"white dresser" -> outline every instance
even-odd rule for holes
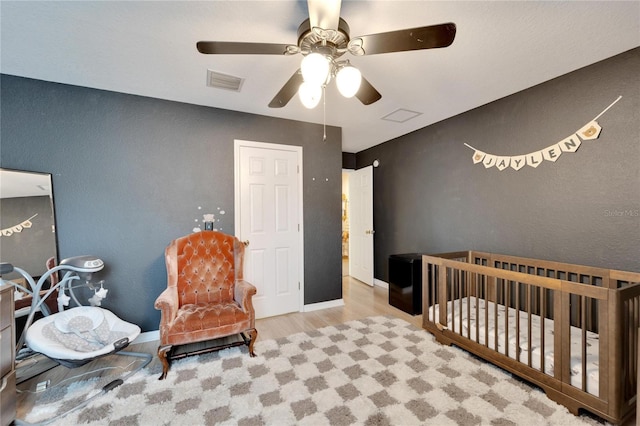
[[[0,426],[7,426],[15,419],[16,413],[16,384],[15,361],[15,343],[13,286],[5,285],[0,285],[0,381]]]

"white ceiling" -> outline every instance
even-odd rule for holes
[[[295,97],[284,109],[269,109],[267,104],[299,66],[302,56],[232,55],[201,55],[194,46],[200,40],[258,42],[296,44],[298,26],[308,16],[306,1],[183,1],[96,1],[43,2],[2,0],[0,4],[1,26],[1,56],[0,69],[2,73],[270,116],[317,123],[323,123],[322,104],[314,110],[306,110]],[[332,84],[327,88],[326,123],[343,128],[343,152],[357,152],[636,47],[640,45],[640,1],[577,1],[343,1],[341,15],[351,27],[351,37],[408,28],[450,22],[457,24],[457,35],[453,45],[447,48],[349,58],[382,95],[381,101],[365,107],[356,99],[343,99]],[[240,93],[206,87],[207,69],[246,78]],[[380,120],[400,108],[421,113],[416,118],[400,123]]]

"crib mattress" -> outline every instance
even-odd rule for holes
[[[519,310],[520,322],[520,338],[516,337],[516,316],[519,312],[512,308],[507,308],[503,305],[497,304],[497,321],[495,315],[495,303],[471,296],[467,298],[453,300],[453,316],[451,302],[447,302],[447,327],[452,331],[489,348],[517,360],[529,366],[529,351],[531,347],[531,367],[542,371],[542,338],[544,334],[544,372],[549,375],[554,375],[554,329],[553,320],[545,318],[543,326],[540,316],[531,314],[531,345],[528,344],[529,314]],[[599,339],[596,333],[587,331],[585,340],[586,348],[587,392],[596,396],[599,392]],[[571,385],[582,390],[582,330],[576,327],[571,327],[571,350],[570,365]],[[439,306],[435,304],[429,308],[428,318],[439,318]],[[508,315],[508,329],[505,325],[505,314]],[[520,349],[519,355],[516,359],[516,344]],[[496,350],[496,332],[498,342]],[[488,324],[485,328],[485,320]]]

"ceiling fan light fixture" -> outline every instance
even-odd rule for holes
[[[316,52],[314,52],[304,57],[301,63],[301,70],[304,81],[313,85],[319,87],[327,83],[327,81],[330,75],[331,67],[330,61],[326,56]]]
[[[321,86],[312,84],[305,81],[300,86],[298,91],[298,95],[301,102],[306,108],[311,109],[315,108],[318,104],[322,96],[322,90]]]
[[[357,93],[360,87],[362,79],[361,72],[356,68],[348,64],[338,70],[336,77],[336,84],[340,93],[346,98],[351,98]]]

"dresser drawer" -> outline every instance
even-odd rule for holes
[[[0,426],[6,426],[10,424],[15,420],[16,412],[16,380],[15,371],[12,371],[11,373],[3,377],[0,382]]]

